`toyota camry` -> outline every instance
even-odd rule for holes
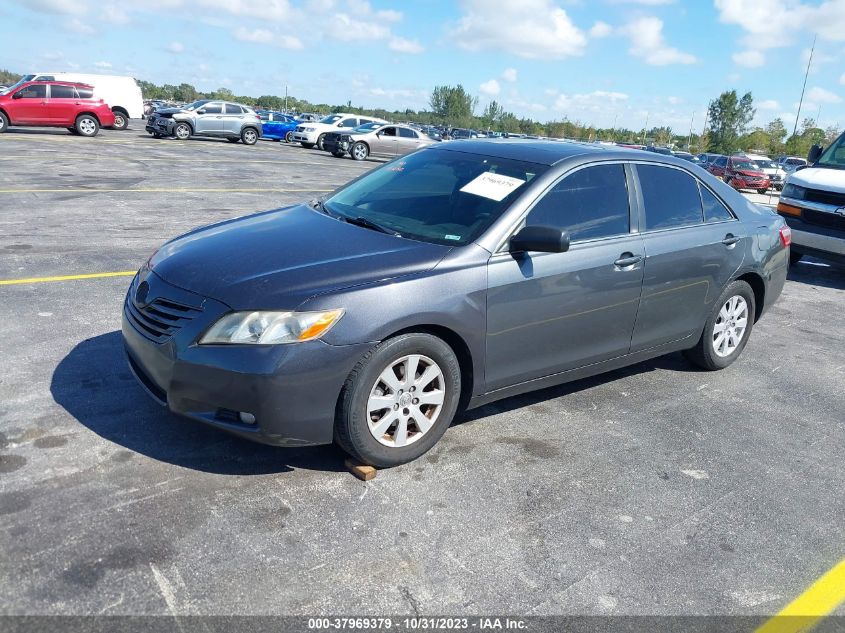
[[[775,212],[755,205],[696,165],[670,156],[604,146],[544,141],[471,140],[434,145],[376,168],[324,198],[196,229],[161,246],[139,270],[125,298],[122,329],[129,363],[138,380],[154,398],[174,412],[255,441],[282,446],[336,443],[363,463],[384,467],[411,461],[431,449],[462,411],[505,397],[593,375],[677,351],[704,370],[723,370],[741,355],[756,323],[782,292],[789,261],[790,230]]]

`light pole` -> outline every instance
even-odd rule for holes
[[[695,112],[693,112],[691,118],[689,134],[688,138],[687,151],[690,151],[691,147],[691,140],[693,125],[694,118],[695,116]]]
[[[649,118],[650,112],[647,112],[646,118],[645,125],[643,129],[643,133],[640,144],[644,144],[645,138],[647,133],[647,129]]]

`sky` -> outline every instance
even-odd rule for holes
[[[479,99],[479,112],[493,98],[509,111],[541,121],[568,119],[604,128],[668,125],[677,133],[702,130],[708,102],[725,90],[752,91],[757,110],[756,125],[781,117],[792,130],[813,37],[818,37],[801,116],[818,117],[820,126],[845,126],[845,0],[443,0],[6,0],[0,0],[0,67],[20,73],[69,70],[128,75],[157,83],[189,83],[205,92],[224,86],[242,95],[291,94],[312,102],[398,109],[425,109],[433,86],[461,84]]]

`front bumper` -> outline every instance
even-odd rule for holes
[[[157,118],[153,119],[147,119],[145,126],[145,130],[150,133],[156,133],[164,135],[172,135],[175,122],[172,118]]]
[[[834,206],[794,199],[781,197],[778,212],[786,221],[792,231],[792,246],[795,251],[828,259],[845,264],[845,215],[837,214],[838,208]],[[795,211],[800,209],[801,215],[794,215]]]
[[[344,381],[370,344],[335,346],[319,341],[288,345],[218,345],[200,346],[195,343],[205,330],[221,316],[231,310],[226,305],[171,286],[150,271],[144,270],[134,279],[124,304],[122,330],[126,353],[132,372],[150,395],[173,412],[257,442],[283,446],[296,446],[331,443],[333,439],[335,408]],[[145,280],[150,288],[144,310],[161,298],[167,299],[165,305],[186,305],[196,309],[196,316],[171,334],[156,336],[139,324],[138,305],[134,299],[137,286]],[[249,424],[241,421],[239,413],[254,415],[255,423]]]
[[[293,140],[296,142],[316,144],[318,135],[316,131],[312,132],[294,131],[293,136]]]
[[[332,138],[328,137],[324,139],[323,144],[324,150],[334,154],[337,153],[344,153],[348,152],[350,146],[350,142],[337,138]]]

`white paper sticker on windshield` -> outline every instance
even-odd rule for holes
[[[480,196],[497,201],[500,201],[525,182],[524,180],[497,174],[493,172],[485,172],[474,179],[461,188],[460,191]]]

